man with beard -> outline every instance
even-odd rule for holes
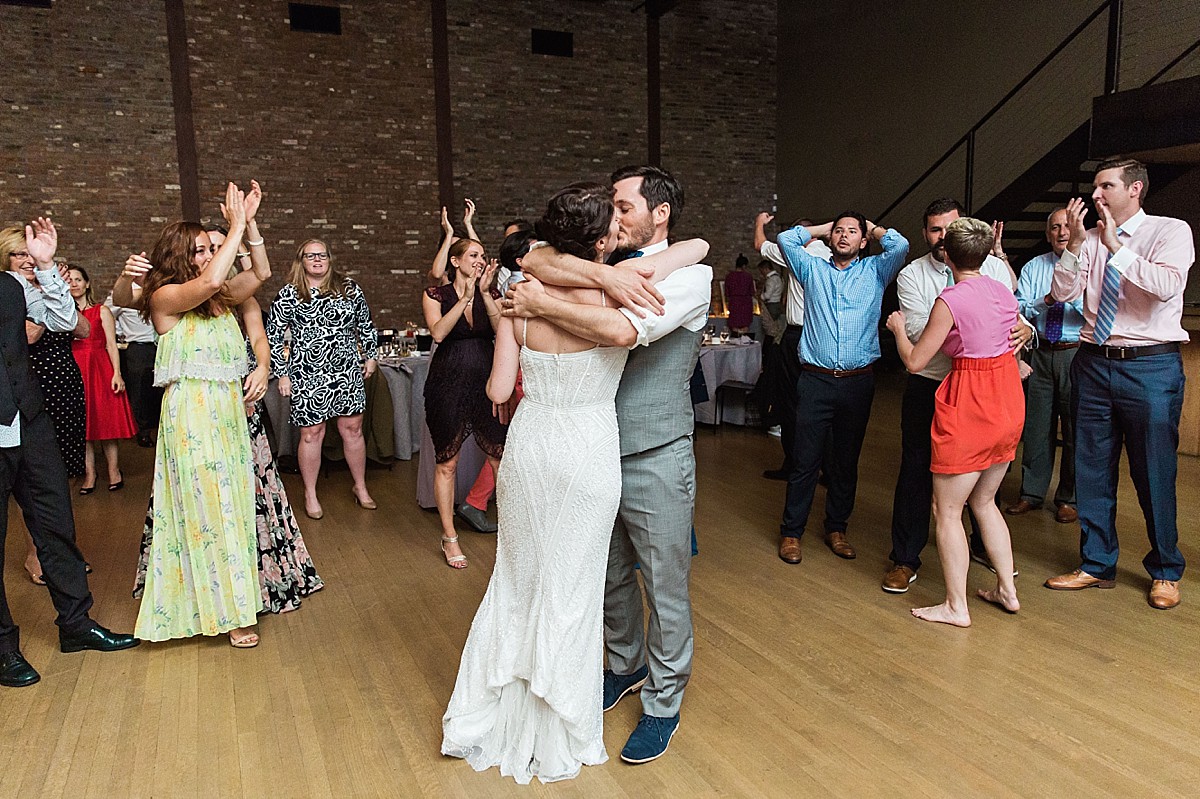
[[[1017,287],[1019,311],[1036,324],[1041,345],[1030,353],[1031,374],[1027,382],[1026,418],[1023,436],[1022,479],[1019,501],[1005,510],[1008,514],[1019,515],[1041,507],[1052,476],[1057,436],[1055,418],[1061,423],[1063,443],[1058,485],[1054,496],[1056,521],[1063,524],[1077,521],[1075,506],[1074,419],[1070,405],[1070,368],[1079,345],[1079,334],[1083,323],[1082,298],[1066,303],[1054,302],[1049,296],[1054,265],[1060,260],[1069,240],[1070,228],[1065,207],[1049,214],[1045,235],[1053,250],[1027,262],[1022,269]]]
[[[921,566],[920,553],[928,542],[933,488],[930,466],[932,453],[931,426],[934,415],[936,391],[951,369],[950,358],[938,352],[922,372],[908,375],[901,410],[902,456],[893,502],[891,566],[882,578],[882,590],[889,593],[906,593]],[[922,234],[931,251],[904,267],[897,279],[898,299],[905,318],[905,334],[915,344],[923,332],[941,291],[954,282],[953,273],[946,262],[944,239],[947,226],[965,213],[965,209],[953,198],[940,198],[931,202],[924,211]],[[1013,289],[1016,276],[1007,264],[998,233],[995,248],[981,265],[981,273]],[[973,559],[991,568],[974,515],[968,510],[972,528],[970,549]],[[1029,324],[1019,323],[1014,330],[1014,343],[1023,345],[1033,337]]]
[[[609,345],[632,346],[616,398],[621,450],[622,497],[610,545],[605,594],[605,643],[609,667],[604,674],[603,704],[606,712],[628,694],[641,690],[643,714],[620,755],[628,763],[645,763],[662,756],[678,727],[683,694],[692,668],[693,635],[688,584],[691,561],[691,531],[695,494],[695,463],[692,443],[693,417],[688,381],[695,367],[710,300],[712,269],[702,263],[676,270],[649,289],[635,267],[600,268],[537,249],[523,259],[524,272],[534,277],[511,288],[505,303],[505,315],[542,317],[577,335]],[[667,249],[667,237],[683,207],[683,189],[669,172],[653,166],[630,166],[612,173],[615,215],[619,228],[617,252],[633,258]],[[620,309],[578,305],[548,297],[538,281],[561,285],[595,286],[628,307]],[[639,567],[649,606],[649,630],[636,574]],[[648,305],[662,315],[632,308]]]
[[[856,494],[858,460],[868,423],[874,392],[873,364],[880,356],[878,330],[884,289],[898,275],[908,251],[908,242],[899,232],[868,223],[860,213],[849,211],[839,214],[833,222],[811,228],[798,226],[779,234],[778,243],[805,295],[804,321],[800,341],[801,372],[797,387],[797,405],[793,467],[789,477],[780,539],[779,558],[795,565],[802,560],[800,539],[807,525],[827,437],[832,436],[830,455],[825,465],[829,479],[824,526],[826,543],[837,556],[849,559],[857,555],[845,537]],[[812,238],[828,235],[832,258],[819,259],[804,249]],[[881,241],[883,253],[862,257],[871,239]]]

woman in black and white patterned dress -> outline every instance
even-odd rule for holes
[[[289,283],[280,290],[271,308],[267,329],[274,373],[279,377],[280,394],[291,397],[291,423],[303,429],[297,455],[305,491],[305,514],[319,520],[324,514],[317,497],[316,486],[326,422],[335,417],[354,484],[353,493],[359,506],[374,510],[377,506],[365,486],[365,443],[362,431],[362,416],[366,406],[365,379],[376,371],[377,334],[360,286],[334,269],[332,255],[324,242],[312,238],[300,246],[293,264]]]

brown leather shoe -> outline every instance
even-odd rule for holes
[[[802,560],[801,539],[796,537],[785,536],[781,536],[779,548],[779,558],[790,564],[799,564]]]
[[[1045,581],[1045,587],[1055,590],[1079,590],[1094,587],[1104,589],[1110,589],[1115,587],[1115,580],[1106,580],[1095,577],[1077,568],[1073,572],[1050,578]]]
[[[912,569],[904,565],[894,564],[885,574],[882,581],[882,590],[889,593],[898,594],[906,593],[909,589],[910,584],[917,579],[917,573]]]
[[[1078,513],[1075,508],[1066,504],[1058,506],[1055,515],[1056,522],[1063,524],[1075,523],[1078,519]]]
[[[1021,515],[1040,508],[1042,505],[1034,504],[1022,498],[1019,502],[1006,508],[1004,513],[1011,515]]]
[[[1170,609],[1179,605],[1181,601],[1181,593],[1177,581],[1159,580],[1153,580],[1148,599],[1150,605],[1157,609]]]
[[[856,552],[847,540],[845,532],[837,531],[826,533],[825,538],[825,542],[836,556],[846,559],[852,559],[856,558]]]

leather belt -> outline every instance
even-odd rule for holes
[[[787,330],[792,331],[798,331],[802,330],[802,325],[796,324],[792,324],[788,323],[786,327]]]
[[[805,363],[801,364],[801,368],[806,371],[832,376],[838,378],[867,374],[873,372],[873,367],[869,365],[858,369],[846,370],[829,369]]]
[[[1073,349],[1080,346],[1080,342],[1075,341],[1073,342],[1062,342],[1050,343],[1046,345],[1049,350],[1057,351]]]
[[[1102,346],[1087,342],[1080,342],[1080,350],[1109,359],[1124,360],[1163,354],[1180,352],[1180,342],[1170,342],[1146,346],[1132,347]]]

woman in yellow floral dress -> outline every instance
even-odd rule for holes
[[[212,247],[207,234],[198,224],[181,222],[165,227],[149,261],[156,266],[145,276],[142,288],[143,311],[160,335],[155,366],[155,383],[165,388],[154,470],[155,532],[135,636],[148,641],[227,633],[234,647],[252,647],[259,642],[253,627],[262,604],[258,581],[251,456],[243,399],[258,400],[266,390],[258,371],[248,378],[245,345],[233,308],[251,295],[271,273],[253,219],[262,195],[257,185],[245,196],[230,182],[223,207],[230,233],[220,249]],[[226,280],[248,226],[253,269]]]

